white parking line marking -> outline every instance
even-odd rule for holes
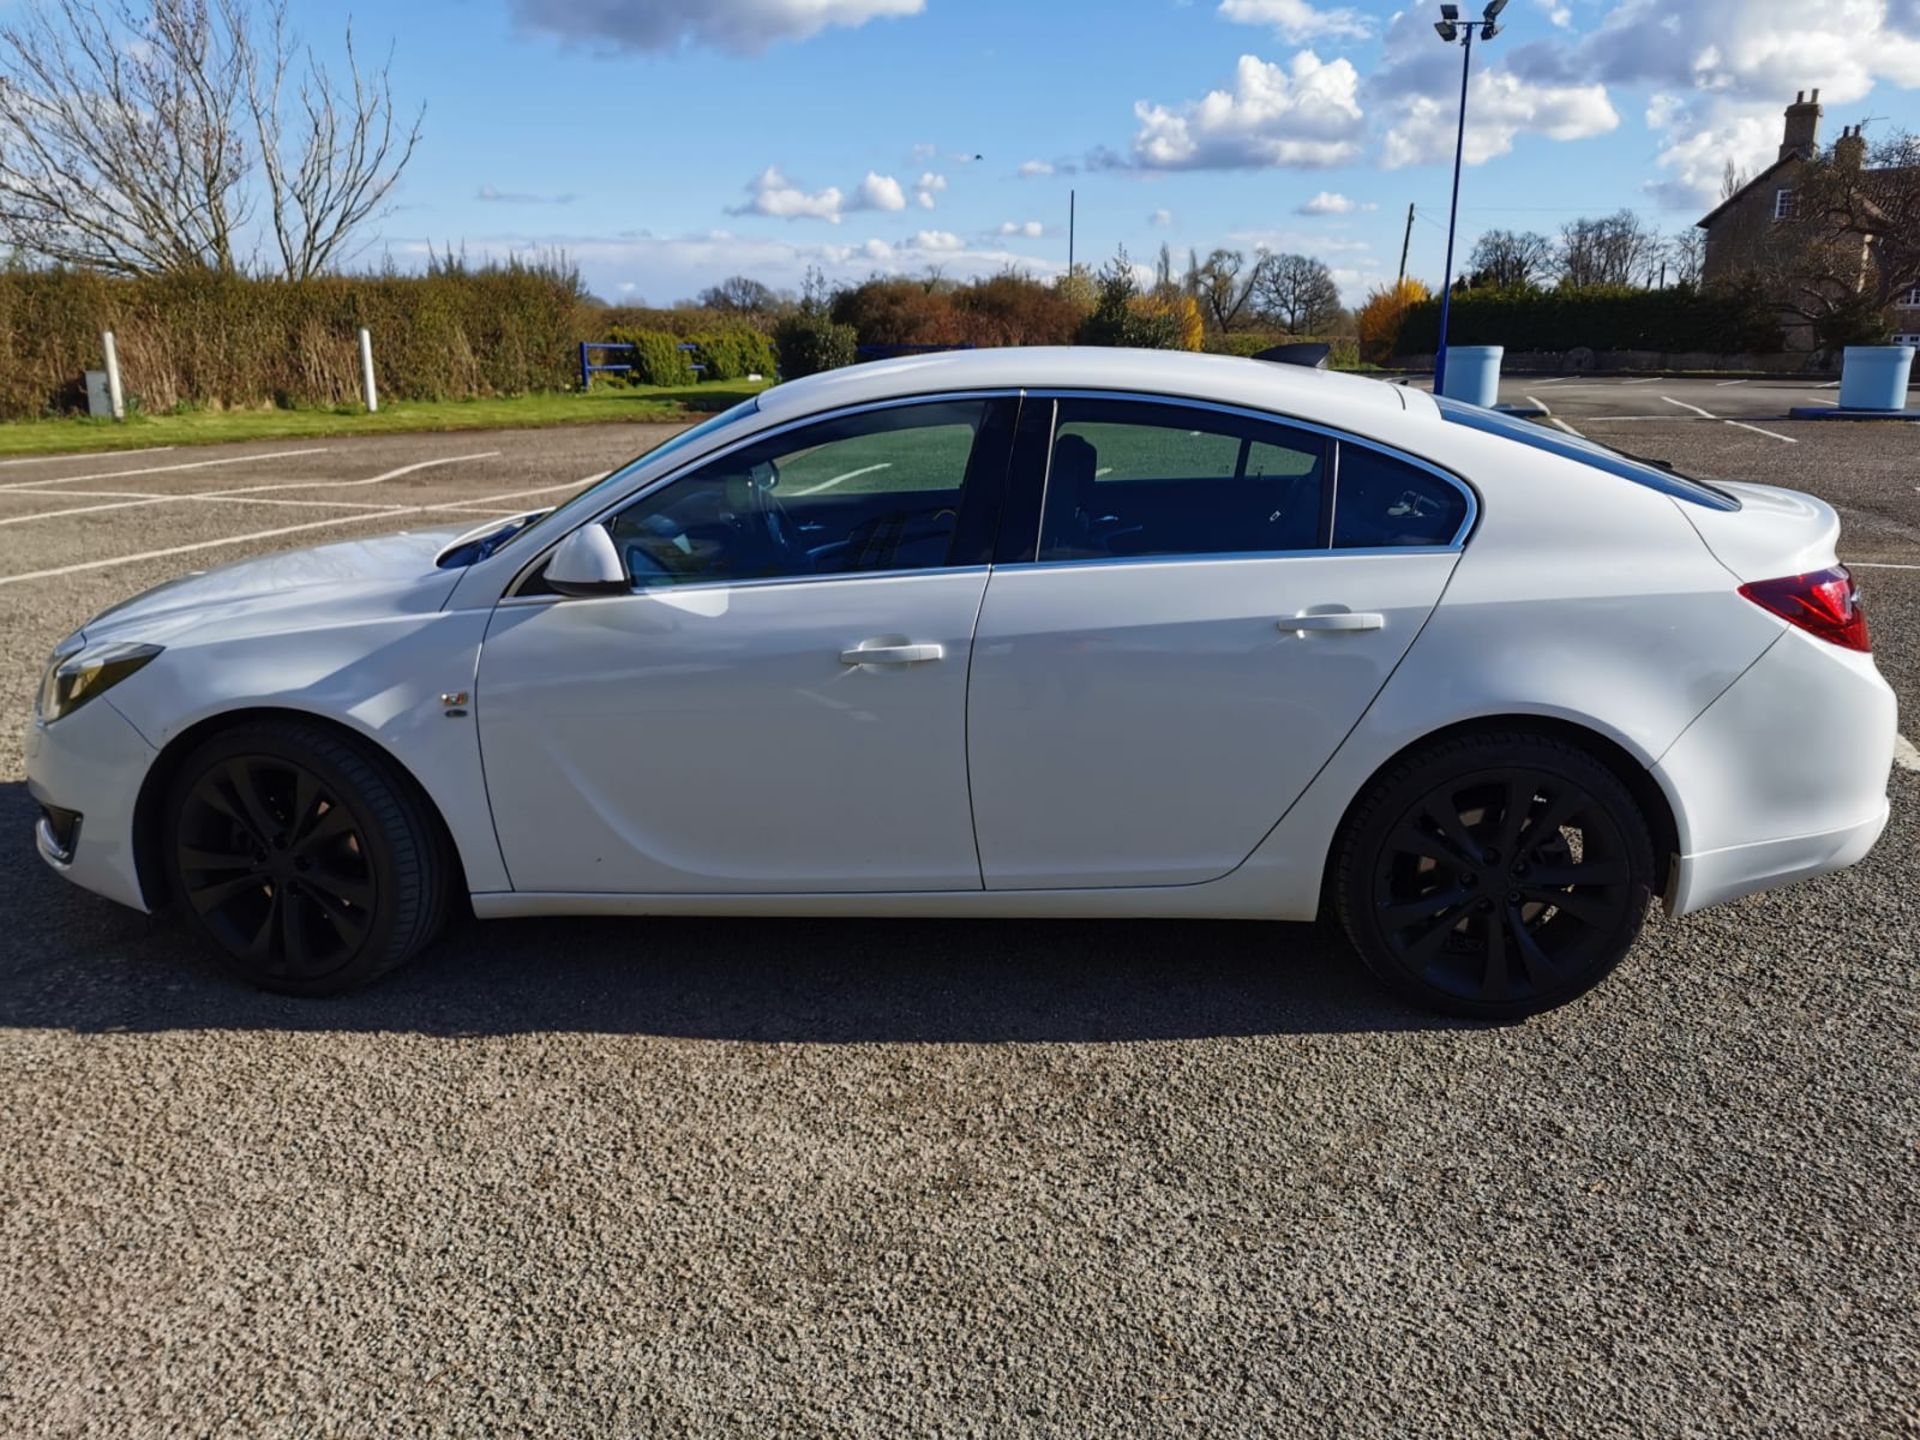
[[[1745,385],[1750,382],[1745,379],[1737,379],[1720,382],[1716,382],[1716,388],[1725,388]]]
[[[196,492],[188,494],[157,494],[149,492],[87,491],[86,495],[105,499],[162,502],[200,502],[378,510],[406,509],[404,503],[396,502],[379,503],[326,500],[307,500],[247,495],[235,495],[224,492]],[[32,489],[8,490],[9,495],[44,498],[70,498],[74,492]]]
[[[1539,380],[1536,383],[1540,385],[1551,385],[1564,383],[1572,377],[1554,377]]]
[[[893,462],[882,462],[859,468],[834,477],[813,487],[794,492],[795,498],[818,494],[839,485],[845,481],[867,474],[890,468]]]
[[[1637,385],[1655,383],[1660,377],[1646,377],[1642,378],[1629,379],[1619,382],[1622,385]]]
[[[204,461],[92,474],[15,482],[0,486],[0,491],[77,483],[92,480],[111,479],[150,474],[171,473],[284,458],[292,458],[327,453],[328,447],[315,448],[233,457]]]
[[[1522,397],[1528,402],[1542,410],[1547,418],[1552,418],[1552,413],[1549,407],[1535,395],[1528,394]]]
[[[1845,561],[1844,563],[1848,569],[1868,568],[1889,569],[1907,571],[1920,571],[1920,564],[1905,564],[1885,562],[1871,562]]]
[[[1674,398],[1670,396],[1663,395],[1658,398],[1666,403],[1691,411],[1706,419],[1714,419],[1718,418],[1708,411],[1698,406]]]
[[[1549,416],[1553,424],[1570,434],[1582,439],[1586,438],[1583,434],[1565,421],[1556,416]]]
[[[1786,436],[1761,427],[1734,420],[1725,420],[1726,424],[1754,432],[1786,443],[1795,444],[1799,443],[1798,439]]]
[[[501,452],[484,452],[479,454],[449,457],[413,463],[367,479],[348,481],[335,480],[270,484],[215,491],[145,497],[0,518],[0,526],[86,514],[164,504],[185,503],[197,500],[226,500],[259,496],[265,493],[296,489],[331,488],[354,488],[382,483],[428,468],[495,457]],[[16,486],[9,489],[24,491],[31,487]],[[402,508],[397,506],[381,506],[381,510]],[[35,489],[31,493],[44,494],[49,492]],[[325,501],[310,502],[325,505]],[[343,508],[353,508],[350,503]]]
[[[1895,738],[1894,762],[1899,768],[1920,773],[1920,749],[1904,736],[1897,734]]]
[[[8,459],[0,462],[0,467],[8,467],[47,463],[58,461],[79,461],[83,462],[139,455],[170,452],[177,447],[171,446],[158,446],[103,452],[74,452]]]
[[[355,524],[365,521],[454,510],[481,503],[489,499],[510,499],[562,489],[583,487],[605,477],[604,473],[533,490],[430,505],[401,506],[350,516],[345,516],[219,538],[151,551],[84,562],[32,572],[0,576],[0,586],[103,569],[327,528]]]

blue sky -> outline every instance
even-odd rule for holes
[[[606,299],[667,303],[735,271],[793,287],[809,264],[840,280],[880,272],[974,274],[1014,265],[1045,275],[1066,263],[1068,190],[1078,191],[1078,257],[1098,262],[1124,242],[1136,260],[1223,244],[1315,253],[1333,266],[1350,301],[1396,271],[1408,203],[1417,206],[1410,269],[1434,284],[1441,270],[1460,55],[1432,32],[1437,3],[1408,8],[1356,0],[684,0],[411,0],[354,18],[362,46],[393,44],[397,92],[426,106],[425,139],[367,258],[417,265],[427,245],[464,247],[470,255],[562,248]],[[1726,159],[1754,168],[1774,158],[1782,109],[1800,88],[1822,87],[1828,139],[1845,123],[1920,130],[1920,0],[1510,0],[1503,34],[1477,51],[1462,216],[1463,242],[1489,227],[1553,230],[1570,218],[1632,206],[1664,231],[1681,230],[1712,206]],[[297,0],[294,20],[306,38],[325,46],[354,12],[335,0]]]

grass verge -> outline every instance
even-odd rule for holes
[[[332,410],[264,409],[133,416],[122,422],[76,417],[0,423],[0,456],[61,453],[294,438],[535,427],[596,423],[671,422],[726,408],[766,387],[751,382],[717,382],[684,387],[635,387],[442,402],[385,402],[374,415],[354,406]]]

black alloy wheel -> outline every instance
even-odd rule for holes
[[[244,727],[215,736],[183,764],[172,789],[167,836],[173,894],[189,924],[214,944],[230,968],[265,988],[317,996],[351,988],[398,964],[431,938],[444,908],[445,866],[432,830],[407,786],[370,750],[323,729],[292,722]]]
[[[1349,830],[1338,880],[1342,921],[1370,969],[1421,1004],[1453,1014],[1512,1020],[1564,1003],[1603,979],[1629,949],[1644,919],[1652,888],[1652,849],[1645,823],[1625,786],[1604,764],[1575,746],[1539,735],[1474,736],[1443,743],[1397,766],[1364,797]]]

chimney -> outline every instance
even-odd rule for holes
[[[1819,90],[1815,88],[1809,99],[1805,91],[1798,92],[1795,103],[1786,109],[1783,141],[1779,153],[1779,160],[1795,157],[1809,159],[1818,149],[1819,126],[1823,112],[1819,102]]]
[[[1833,148],[1833,157],[1836,164],[1847,169],[1858,170],[1864,168],[1867,148],[1862,126],[1846,127]]]

